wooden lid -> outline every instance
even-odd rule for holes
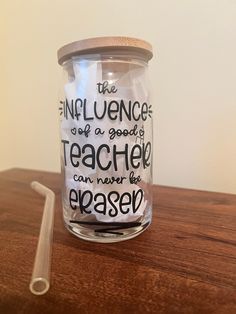
[[[58,63],[61,65],[67,60],[73,56],[77,56],[87,54],[93,54],[105,52],[111,52],[115,50],[118,50],[123,52],[127,51],[131,52],[135,55],[141,56],[147,61],[151,59],[153,55],[152,50],[152,46],[147,42],[143,40],[135,38],[125,37],[99,37],[95,38],[91,38],[73,42],[64,46],[59,49],[57,53],[58,57]]]

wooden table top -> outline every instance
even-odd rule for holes
[[[83,241],[70,234],[63,226],[60,193],[60,174],[17,169],[0,172],[0,313],[57,313],[112,313],[232,313],[236,314],[236,195],[222,194],[175,188],[154,186],[154,198],[153,221],[149,229],[134,239],[114,244],[102,244]],[[28,287],[31,275],[43,209],[44,199],[32,190],[29,185],[32,180],[36,180],[52,189],[56,194],[56,212],[54,234],[51,281],[51,287],[48,293],[42,296],[35,296],[31,294]]]

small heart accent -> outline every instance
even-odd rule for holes
[[[75,135],[76,135],[76,128],[72,128],[71,131],[72,134]]]

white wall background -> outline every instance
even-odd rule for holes
[[[5,0],[1,1],[0,19],[0,32],[1,40],[0,59],[1,79],[0,136],[0,170],[12,167],[22,167],[55,171],[59,171],[59,143],[57,99],[62,69],[57,65],[56,50],[64,44],[75,40],[96,36],[123,35],[144,38],[153,44],[155,57],[150,64],[150,71],[153,89],[154,106],[156,110],[154,120],[155,145],[154,166],[154,182],[161,184],[208,190],[236,193],[236,0],[148,0],[144,1],[130,0],[111,1],[107,0],[92,1],[84,0],[59,0],[55,1],[41,0],[9,1]]]

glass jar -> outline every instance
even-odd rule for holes
[[[64,69],[63,96],[60,100],[59,108],[61,128],[61,161],[63,181],[62,197],[64,222],[67,229],[80,238],[91,241],[100,242],[115,242],[129,239],[135,237],[147,228],[151,222],[152,212],[152,108],[150,101],[148,78],[148,62],[152,57],[152,46],[144,40],[124,37],[103,37],[88,39],[71,43],[58,50],[58,62]]]

